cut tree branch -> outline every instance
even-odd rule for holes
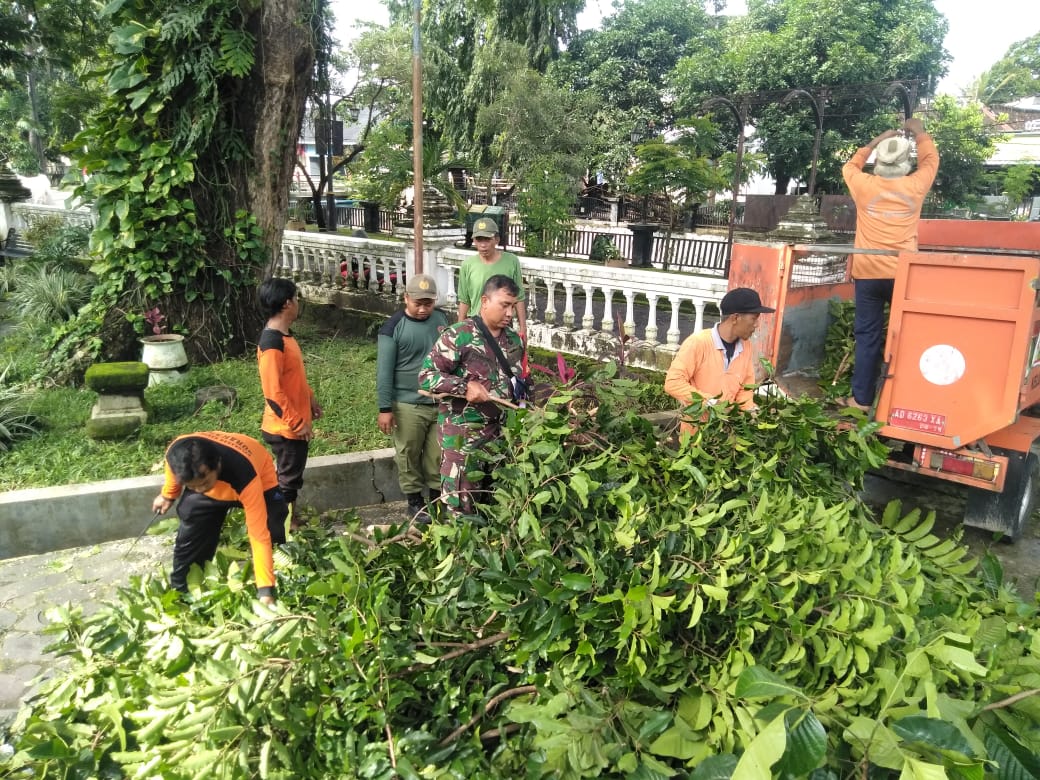
[[[525,685],[503,691],[492,698],[484,705],[482,712],[475,715],[465,724],[459,727],[439,743],[439,747],[444,747],[454,742],[480,720],[494,710],[501,701],[517,696],[528,694],[537,693],[537,687],[533,685]]]

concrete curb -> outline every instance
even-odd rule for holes
[[[38,554],[138,536],[149,519],[151,503],[164,481],[159,475],[66,486],[29,489],[0,493],[0,559]],[[300,499],[303,504],[319,512],[385,503],[403,499],[398,483],[393,448],[309,458]]]

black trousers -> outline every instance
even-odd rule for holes
[[[262,438],[271,448],[275,456],[276,468],[280,488],[288,503],[294,503],[303,484],[303,476],[308,457],[309,441],[288,438],[278,435],[262,432]]]
[[[193,564],[203,565],[213,559],[218,546],[223,525],[228,513],[233,508],[242,506],[239,502],[218,501],[200,493],[185,489],[176,509],[180,520],[173,553],[173,565],[170,578],[172,587],[182,592],[187,590],[187,574]],[[267,507],[267,523],[273,545],[285,542],[285,521],[288,515],[288,506],[279,488],[272,488],[264,493]]]

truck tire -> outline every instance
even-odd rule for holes
[[[1012,542],[1019,539],[1037,504],[1037,495],[1040,488],[1040,459],[1035,452],[1024,453],[1006,452],[1009,458],[1008,470],[1003,491],[998,493],[978,488],[969,488],[964,517],[965,525],[1001,533]]]

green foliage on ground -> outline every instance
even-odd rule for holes
[[[855,358],[855,341],[854,332],[855,302],[851,300],[840,300],[835,298],[829,301],[828,310],[830,320],[824,342],[824,354],[819,371],[819,385],[825,399],[830,401],[851,396],[851,381]],[[887,337],[889,308],[886,303],[884,318],[885,323],[881,338],[883,346]]]
[[[15,388],[5,384],[5,375],[0,373],[0,456],[9,451],[20,441],[34,436],[39,430],[41,424],[38,416],[29,411],[29,404],[27,396]]]
[[[929,778],[1038,778],[1040,638],[1037,608],[1002,585],[1000,568],[988,558],[978,570],[956,539],[940,540],[930,532],[932,519],[892,507],[878,520],[855,498],[865,469],[883,458],[870,426],[840,426],[810,400],[763,399],[757,417],[723,407],[691,408],[700,430],[676,452],[661,446],[646,423],[631,413],[636,384],[607,373],[573,381],[534,410],[509,414],[504,440],[484,464],[498,478],[484,518],[412,531],[366,532],[350,519],[344,534],[313,528],[287,546],[292,563],[279,567],[279,604],[272,609],[255,602],[245,543],[239,529],[181,601],[155,577],[135,582],[114,605],[87,617],[72,609],[59,610],[55,634],[66,665],[21,712],[13,728],[10,776],[486,778]]]
[[[855,347],[853,325],[855,310],[855,302],[830,299],[828,306],[830,321],[825,338],[823,359],[820,364],[819,385],[828,401],[851,396],[851,377],[855,359]]]
[[[263,403],[255,355],[206,366],[192,366],[183,382],[151,386],[144,392],[150,418],[135,436],[121,441],[91,441],[82,433],[96,396],[91,390],[71,388],[41,389],[32,393],[21,406],[42,420],[42,433],[0,455],[0,480],[7,489],[48,486],[144,475],[156,470],[166,446],[176,435],[199,430],[230,430],[258,437]],[[314,455],[336,454],[390,446],[389,439],[376,429],[375,378],[375,345],[368,340],[321,336],[302,327],[299,333],[309,380],[326,412],[316,426],[310,452]],[[198,388],[224,384],[237,390],[237,402],[230,411],[222,404],[212,401],[196,411],[194,393]]]

